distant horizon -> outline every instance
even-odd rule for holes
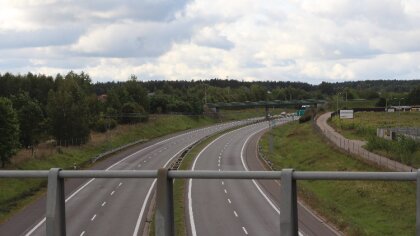
[[[167,79],[143,79],[136,75],[138,81],[144,82],[153,81],[170,81],[168,82],[177,81],[185,81],[189,82],[196,81],[208,81],[217,79],[218,80],[234,80],[234,81],[251,83],[254,82],[276,82],[305,83],[311,85],[319,85],[324,82],[329,83],[343,83],[354,82],[375,81],[419,81],[420,84],[420,79],[363,79],[357,80],[335,81],[331,81],[323,80],[317,83],[312,83],[305,81],[277,80],[273,79],[273,80],[247,80],[232,78],[219,78],[197,79],[179,79],[175,80]],[[73,70],[70,70],[64,73],[48,74],[28,72],[23,73],[17,72],[19,73],[14,73],[6,71],[7,72],[0,72],[0,76],[5,75],[3,74],[9,73],[15,75],[26,75],[30,73],[34,75],[44,75],[48,77],[52,77],[54,78],[59,74],[64,76]],[[83,73],[88,74],[93,84],[94,83],[104,83],[113,82],[115,83],[128,81],[133,74],[129,75],[126,80],[109,80],[103,81],[97,80],[85,71],[76,72],[78,71],[72,71],[78,74]]]

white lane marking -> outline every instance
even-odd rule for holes
[[[220,163],[218,163],[218,167],[220,167]]]
[[[237,216],[238,218],[238,215],[236,211],[233,211],[233,212],[236,218]]]
[[[120,182],[118,186],[119,187],[124,183]]]
[[[136,223],[135,229],[133,235],[133,236],[137,236],[138,234],[139,229],[141,221],[141,220],[143,217],[144,212],[149,198],[154,186],[156,182],[156,180],[155,178],[150,188],[149,189],[144,202],[141,209],[139,216]]]
[[[196,228],[194,219],[194,215],[192,207],[192,197],[191,193],[192,187],[192,179],[189,179],[188,192],[188,208],[190,224],[191,232],[192,236],[197,236]],[[195,159],[191,168],[191,170],[194,170],[196,165],[197,161],[203,152],[211,145],[218,140],[236,130],[233,130],[222,135],[215,139],[200,151],[200,152]],[[242,129],[241,127],[239,130]]]
[[[93,220],[95,219],[97,215],[95,213],[91,219],[91,221],[95,221]]]
[[[102,207],[106,205],[106,204],[105,200],[101,205]]]
[[[107,171],[124,161],[136,155],[141,152],[145,151],[153,147],[163,143],[186,135],[186,133],[182,133],[184,134],[177,135],[173,137],[163,140],[151,145],[146,147],[131,154],[122,159],[105,169]],[[83,189],[92,182],[96,178],[92,178],[86,183],[74,192],[67,198],[66,198],[65,202],[69,201],[72,198]],[[29,236],[30,235],[42,225],[46,220],[45,216],[43,219],[30,230],[25,235],[25,236]],[[203,132],[206,130],[212,130],[212,127],[206,127],[208,128],[199,129]],[[217,126],[227,126],[232,125],[235,123],[231,122],[229,123]]]
[[[144,164],[145,163],[148,161],[144,160]]]
[[[221,171],[220,167],[218,170],[219,171]]]
[[[143,217],[147,203],[148,203],[150,196],[151,193],[155,185],[157,180],[155,178],[151,186],[148,191],[148,192],[144,201],[140,212],[136,223],[135,229],[133,233],[133,236],[137,236],[140,227],[141,221]],[[167,161],[163,166],[164,167],[165,167],[177,156],[186,148],[192,144],[193,143],[191,143],[184,147]]]
[[[227,190],[225,188],[224,190],[225,194],[227,194]]]
[[[141,164],[138,164],[138,167],[141,167]]]
[[[249,135],[245,141],[242,147],[241,152],[241,161],[243,166],[246,171],[250,171],[249,170],[244,160],[244,150],[246,145],[251,137],[260,132],[268,128],[266,127],[264,128],[259,130]],[[280,214],[280,212],[278,208],[275,205],[262,190],[255,180],[253,178],[252,180],[253,184],[254,184],[260,193],[266,200],[270,205],[277,213],[278,214]]]
[[[116,191],[113,191],[109,194],[112,196],[115,192]]]
[[[220,165],[220,161],[221,161],[219,158],[218,162]]]
[[[85,234],[85,231],[84,231],[79,235],[82,236]]]
[[[243,230],[246,235],[248,235],[248,233],[245,227],[242,227]]]
[[[230,205],[232,203],[230,199],[229,198],[227,199],[229,203]]]
[[[278,214],[280,214],[280,211],[275,205],[268,197],[263,191],[258,184],[253,178],[252,180],[253,184],[254,184],[260,193],[266,200],[270,205],[277,213]],[[245,147],[251,137],[267,128],[263,128],[255,132],[248,136],[243,145],[241,149],[241,161],[246,171],[250,171],[249,170],[244,160],[244,155],[243,155]],[[304,235],[302,233],[298,231],[299,236],[300,236]]]
[[[224,181],[221,181],[221,184],[224,185]]]

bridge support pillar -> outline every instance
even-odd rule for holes
[[[53,168],[49,170],[48,179],[47,201],[46,218],[46,235],[49,236],[57,236],[55,235],[66,236],[65,213],[65,206],[64,183],[64,179],[59,177],[59,173],[61,169],[57,168]]]
[[[416,235],[419,236],[420,236],[420,169],[418,169],[417,172],[416,189]]]
[[[155,231],[157,236],[170,236],[175,234],[174,225],[174,219],[173,196],[173,179],[168,178],[168,169],[161,168],[158,171],[156,198],[157,205],[155,217]]]
[[[297,203],[296,180],[293,179],[293,169],[283,169],[281,172],[281,176],[280,199],[280,235],[285,236],[298,236],[298,222]]]

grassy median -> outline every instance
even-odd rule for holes
[[[415,184],[407,182],[356,181],[298,181],[299,195],[306,203],[330,221],[348,235],[415,235]],[[326,143],[319,134],[315,132],[309,123],[303,124],[292,123],[275,128],[272,132],[274,139],[274,152],[270,156],[268,144],[268,134],[265,134],[261,140],[262,150],[267,157],[273,162],[275,169],[290,168],[297,170],[340,171],[385,171],[376,167],[371,166],[338,151]]]

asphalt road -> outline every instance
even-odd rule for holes
[[[190,180],[188,188],[188,231],[190,235],[230,235],[279,235],[280,230],[279,209],[279,183],[273,180],[256,181],[252,180]],[[267,121],[238,129],[222,135],[207,146],[198,156],[193,164],[192,169],[197,170],[264,170],[263,166],[256,157],[256,147],[259,138],[268,126]],[[299,235],[335,235],[339,234],[299,203]]]
[[[91,179],[85,180],[73,179],[65,182],[66,192],[66,223],[68,235],[141,235],[146,222],[146,215],[156,180],[150,179]],[[245,121],[217,125],[173,135],[141,145],[124,152],[116,157],[108,159],[98,164],[94,169],[119,170],[154,170],[168,165],[172,159],[180,154],[183,150],[202,138],[220,131],[244,124]],[[0,226],[0,235],[45,235],[45,196],[32,204]]]

